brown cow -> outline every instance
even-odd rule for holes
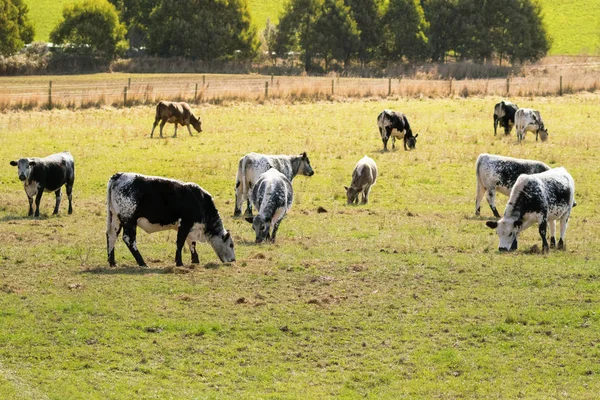
[[[152,139],[154,130],[158,124],[158,122],[162,120],[160,127],[160,137],[163,138],[162,132],[164,126],[167,122],[175,124],[175,131],[173,138],[177,137],[177,123],[183,126],[187,126],[190,136],[193,136],[189,125],[191,124],[197,132],[202,132],[200,119],[194,116],[189,105],[184,102],[178,102],[160,101],[156,107],[156,113],[151,135],[150,135]]]

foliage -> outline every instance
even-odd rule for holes
[[[256,28],[251,23],[246,0],[163,0],[152,12],[150,16],[151,23],[148,29],[149,52],[161,56],[180,56],[206,60],[251,59],[256,53],[259,44],[256,35]]]
[[[358,58],[363,65],[369,62],[379,56],[380,46],[382,34],[382,23],[379,9],[380,7],[378,0],[345,0],[345,4],[349,6],[352,14],[352,18],[356,21],[360,41],[358,51]]]
[[[429,58],[428,40],[425,33],[429,25],[425,18],[423,9],[418,0],[390,0],[387,9],[383,18],[386,22],[384,27],[385,53],[386,58],[393,60],[401,60],[404,58],[412,62],[423,61]]]
[[[267,53],[269,59],[271,59],[274,65],[276,63],[277,55],[276,51],[277,39],[277,27],[271,23],[269,19],[267,19],[265,28],[262,33],[262,43],[263,47]]]
[[[67,51],[71,50],[81,54],[87,54],[110,59],[124,52],[128,45],[125,39],[126,28],[120,22],[115,7],[106,0],[82,0],[65,6],[63,10],[63,19],[50,35],[52,41],[56,44],[67,44]]]
[[[81,111],[8,112],[0,114],[0,159],[7,161],[22,156],[40,156],[70,149],[76,163],[73,215],[66,215],[64,194],[59,216],[51,216],[54,194],[44,193],[41,219],[26,218],[27,198],[13,166],[0,168],[0,279],[0,399],[244,399],[273,398],[412,399],[551,398],[594,399],[600,391],[599,367],[600,301],[599,178],[598,93],[578,96],[512,98],[518,105],[538,107],[551,133],[548,143],[536,143],[530,136],[519,146],[514,137],[493,136],[492,109],[499,98],[401,99],[283,104],[277,101],[258,105],[244,102],[192,107],[203,119],[204,132],[192,138],[149,140],[154,106],[114,109],[110,107]],[[138,268],[122,240],[116,244],[117,269],[106,264],[106,181],[116,171],[133,171],[196,182],[210,192],[235,243],[237,263],[221,265],[208,243],[198,244],[201,265],[189,265],[189,251],[184,256],[185,268],[173,269],[176,234],[172,230],[149,235],[138,229],[138,246],[151,268]],[[553,166],[565,166],[576,180],[576,201],[567,232],[567,251],[536,254],[533,245],[541,242],[535,226],[523,232],[518,251],[506,255],[497,251],[497,237],[483,225],[492,212],[482,208],[482,218],[474,217],[475,159],[482,151],[543,160]],[[232,219],[235,173],[241,155],[256,150],[276,154],[308,153],[316,175],[294,178],[294,205],[280,226],[277,244],[255,245],[253,232],[245,221]],[[415,151],[382,152],[375,116],[388,106],[405,112],[420,140]],[[380,173],[368,206],[346,207],[342,185],[349,184],[353,167],[366,153],[378,163]],[[506,196],[497,195],[498,209],[506,205]],[[105,84],[94,75],[94,87]]]
[[[22,49],[24,45],[33,41],[34,35],[34,27],[28,17],[28,8],[23,0],[0,0],[0,55],[9,56]]]
[[[157,0],[109,0],[116,8],[119,11],[120,19],[127,27],[127,37],[129,42],[132,47],[139,48],[147,45],[147,39],[148,27],[150,23],[150,15],[153,9],[157,4]]]
[[[312,61],[315,53],[312,47],[311,39],[314,32],[314,26],[316,22],[317,14],[321,0],[291,0],[286,4],[285,9],[279,18],[279,22],[277,29],[276,52],[279,54],[287,54],[291,52],[301,53],[305,69],[309,72],[312,68]]]

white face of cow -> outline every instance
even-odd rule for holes
[[[499,238],[499,251],[512,251],[518,249],[518,243],[517,239],[522,227],[522,221],[508,218],[503,218],[499,221],[487,221],[486,224],[490,229],[496,229],[496,232]]]
[[[28,179],[30,174],[31,168],[31,166],[35,165],[35,162],[25,158],[22,158],[17,161],[12,161],[11,160],[10,165],[19,167],[18,168],[18,176],[21,181],[24,181]]]
[[[234,244],[230,233],[224,230],[221,235],[216,235],[211,237],[209,241],[215,252],[223,263],[236,261],[234,249]]]

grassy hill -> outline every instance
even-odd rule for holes
[[[553,39],[553,44],[550,51],[550,55],[563,55],[596,54],[600,53],[600,3],[596,0],[579,0],[575,2],[567,2],[563,0],[538,0],[543,8],[546,22],[550,35]],[[62,7],[70,0],[58,0],[50,2],[45,0],[25,0],[30,9],[30,16],[36,27],[36,41],[47,41],[51,30],[60,20]],[[249,5],[254,21],[260,32],[265,27],[267,18],[276,23],[285,3],[285,0],[249,0]]]

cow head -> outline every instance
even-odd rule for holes
[[[419,134],[416,134],[418,135],[408,137],[406,143],[407,141],[407,146],[409,150],[412,150],[416,148],[416,146],[417,138]]]
[[[548,131],[545,127],[541,127],[538,132],[541,139],[544,143],[548,138]]]
[[[356,203],[358,203],[358,196],[360,192],[360,189],[358,188],[344,186],[344,187],[346,191],[347,199],[347,204],[350,205]]]
[[[17,161],[10,161],[10,165],[14,166],[18,166],[18,176],[21,181],[26,181],[29,177],[31,169],[31,167],[35,165],[36,163],[35,161],[27,159],[28,158],[22,158]]]
[[[258,215],[254,217],[246,217],[246,221],[252,224],[254,230],[256,234],[256,243],[260,243],[264,241],[270,239],[270,221],[265,220],[264,218]]]
[[[202,132],[201,125],[201,120],[193,115],[190,118],[190,123],[198,133]]]
[[[233,239],[228,231],[224,230],[222,234],[212,236],[209,241],[215,252],[219,257],[222,262],[233,262],[236,260],[235,256]]]
[[[298,173],[306,176],[310,176],[314,175],[314,172],[310,164],[310,162],[306,152],[303,152],[300,156],[300,164],[299,168]]]
[[[496,229],[496,232],[499,237],[499,251],[512,251],[518,249],[518,235],[522,229],[523,221],[520,219],[507,218],[503,217],[500,221],[487,221],[486,224],[490,229]]]

